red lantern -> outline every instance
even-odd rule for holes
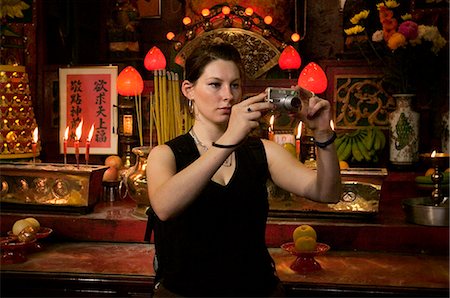
[[[318,64],[311,62],[302,70],[298,79],[298,84],[299,86],[317,94],[323,93],[327,88],[327,83],[328,83],[326,75],[322,68]]]
[[[285,47],[279,58],[278,63],[281,69],[284,70],[289,70],[296,69],[300,68],[301,64],[301,58],[299,54],[293,46],[290,45]]]
[[[164,55],[161,50],[157,47],[153,46],[148,52],[145,57],[144,61],[144,65],[146,69],[150,71],[154,70],[158,70],[165,69],[166,65],[166,59]]]
[[[144,85],[143,80],[140,74],[133,66],[128,66],[120,72],[117,79],[117,91],[120,95],[125,96],[133,96],[140,95],[143,91]]]

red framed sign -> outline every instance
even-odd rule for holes
[[[92,125],[94,126],[93,134],[90,143],[90,154],[104,155],[109,155],[118,154],[118,143],[117,124],[114,106],[117,106],[117,93],[116,82],[118,74],[118,66],[100,66],[96,67],[81,67],[59,68],[59,75],[60,99],[60,127],[59,131],[60,143],[60,153],[64,152],[64,141],[67,127],[68,129],[67,148],[67,153],[71,154],[75,153],[74,142],[76,138],[76,129],[83,120],[81,136],[79,140],[80,148],[80,153],[85,153],[86,141],[90,132]]]

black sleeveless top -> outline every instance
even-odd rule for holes
[[[265,152],[261,140],[250,137],[235,151],[236,169],[229,183],[223,186],[210,180],[197,199],[175,218],[165,221],[155,220],[155,246],[158,266],[157,278],[168,290],[183,296],[267,296],[273,291],[278,281],[275,272],[274,263],[265,245],[265,229],[269,206],[267,196],[266,181],[269,175]],[[193,139],[188,133],[167,142],[175,155],[177,172],[183,169],[199,157],[198,149]],[[196,183],[195,179],[190,183]]]

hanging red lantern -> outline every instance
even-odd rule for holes
[[[301,58],[299,54],[295,48],[290,45],[285,47],[285,48],[281,54],[278,61],[279,67],[283,70],[289,70],[296,69],[300,68],[301,64]]]
[[[321,67],[317,64],[311,61],[301,72],[298,79],[298,84],[299,86],[317,94],[323,93],[327,88],[328,81],[325,73]]]
[[[143,80],[140,74],[133,66],[128,66],[120,72],[117,79],[117,91],[120,95],[125,96],[134,96],[139,95],[143,92],[144,84]]]
[[[158,70],[165,69],[166,65],[166,59],[164,55],[161,50],[157,47],[153,46],[148,52],[145,57],[144,61],[144,65],[146,69],[150,71],[154,70]]]

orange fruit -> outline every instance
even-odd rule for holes
[[[27,227],[32,227],[32,224],[28,221],[24,219],[19,219],[21,220],[17,220],[13,225],[12,230],[13,234],[17,236],[23,230]]]
[[[424,177],[425,176],[429,176],[433,175],[435,171],[434,168],[429,168],[425,173]]]
[[[315,230],[309,225],[303,224],[305,225],[301,225],[296,228],[293,233],[293,239],[295,243],[297,239],[301,237],[310,237],[314,239],[315,241],[317,238],[317,234]]]
[[[349,168],[349,164],[345,161],[339,161],[340,170],[341,169],[347,169]]]
[[[103,181],[117,181],[119,177],[119,173],[117,168],[113,166],[111,166],[104,172],[103,177]]]
[[[313,251],[316,249],[317,243],[315,238],[307,236],[301,236],[303,237],[299,237],[295,242],[295,249],[300,252],[306,252]]]
[[[112,156],[108,156],[105,160],[105,165],[110,167],[114,167],[118,169],[121,169],[123,165],[122,160],[119,156],[115,155],[110,155]]]
[[[40,230],[40,224],[38,220],[32,217],[28,217],[30,218],[25,218],[26,222],[27,220],[35,230],[38,231]]]

